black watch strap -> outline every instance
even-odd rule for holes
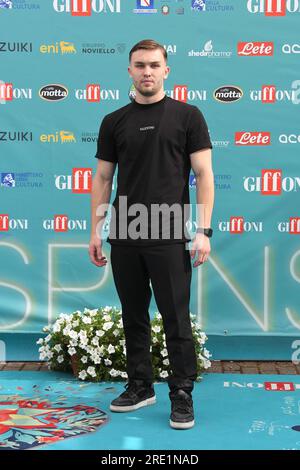
[[[208,237],[212,237],[213,233],[213,229],[211,228],[200,228],[200,227],[196,229],[196,233],[202,233]]]

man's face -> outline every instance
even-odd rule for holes
[[[133,80],[133,83],[137,91],[144,96],[152,96],[163,90],[163,82],[167,77],[170,69],[166,64],[162,51],[160,49],[150,50],[145,50],[141,49],[134,52],[131,57],[131,62],[128,71]]]

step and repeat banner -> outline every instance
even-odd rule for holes
[[[300,0],[60,0],[0,0],[0,334],[37,333],[60,313],[108,305],[118,306],[119,302],[113,281],[110,263],[104,268],[97,268],[89,262],[90,208],[91,181],[98,161],[94,158],[100,123],[105,115],[129,103],[134,90],[127,70],[129,50],[140,40],[151,38],[164,45],[168,53],[171,71],[165,83],[166,95],[199,107],[207,121],[213,146],[213,166],[215,178],[215,205],[212,224],[214,231],[210,261],[193,270],[191,312],[197,314],[207,334],[225,336],[298,336],[300,326],[300,172],[299,159],[300,137],[300,47],[299,36]],[[195,180],[191,172],[190,181],[191,202],[195,202]],[[105,255],[110,258],[110,245],[104,242]],[[157,309],[153,298],[150,312]],[[117,190],[115,176],[112,198]]]

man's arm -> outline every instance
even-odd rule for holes
[[[91,235],[89,247],[89,253],[92,263],[98,266],[105,266],[107,261],[102,254],[102,240],[100,236],[102,231],[102,227],[106,217],[106,212],[99,215],[95,214],[99,205],[109,204],[112,189],[112,185],[116,164],[111,162],[99,159],[95,175],[92,182],[91,203]]]
[[[212,153],[210,148],[200,150],[190,154],[191,164],[196,180],[196,194],[198,209],[200,211],[197,215],[197,225],[201,227],[207,228],[211,227],[211,221],[214,202],[214,176],[212,166]],[[194,268],[207,261],[210,251],[210,240],[205,234],[196,234],[191,251],[191,257],[194,258],[196,251],[198,251],[198,255],[194,264]]]

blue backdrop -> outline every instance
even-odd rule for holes
[[[42,327],[62,312],[104,305],[119,305],[109,262],[105,269],[98,269],[90,263],[88,255],[91,179],[97,163],[94,157],[99,126],[104,115],[130,102],[131,80],[127,71],[129,50],[140,39],[154,38],[167,49],[171,71],[165,85],[167,95],[198,106],[206,117],[213,145],[213,159],[216,195],[213,222],[214,234],[209,262],[193,271],[191,311],[198,315],[204,329],[210,336],[214,357],[287,358],[292,354],[292,340],[299,336],[300,320],[299,290],[300,274],[300,224],[299,201],[300,182],[299,163],[300,46],[298,34],[300,1],[188,0],[128,0],[62,1],[0,0],[0,260],[0,353],[11,359],[37,357],[33,339],[40,334]],[[195,202],[195,182],[191,173],[190,184],[191,199]],[[110,246],[105,242],[105,253],[109,258]],[[157,308],[153,299],[151,313]]]

